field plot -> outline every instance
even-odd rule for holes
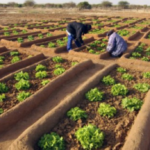
[[[147,17],[131,17],[131,15],[115,16],[96,15],[92,16],[86,15],[71,18],[70,15],[61,18],[61,14],[59,17],[36,17],[40,14],[34,14],[32,19],[27,19],[14,23],[2,23],[0,26],[0,127],[0,150],[47,150],[51,149],[66,150],[125,150],[130,149],[135,150],[139,149],[143,150],[147,150],[150,144],[150,135],[148,129],[150,125],[150,113],[149,109],[150,105],[149,98],[150,80],[150,71],[149,67],[150,55],[150,19]],[[84,45],[80,47],[76,47],[75,43],[72,44],[73,49],[68,52],[66,47],[68,40],[66,32],[67,24],[74,21],[92,25],[91,31],[83,36]],[[128,47],[125,53],[120,57],[116,58],[112,58],[106,50],[109,38],[105,35],[113,28],[127,43]]]

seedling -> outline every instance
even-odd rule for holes
[[[126,69],[121,67],[118,67],[117,70],[117,72],[124,73],[126,72]]]
[[[30,86],[31,86],[29,81],[27,80],[21,79],[20,81],[15,84],[15,88],[18,90],[26,90],[30,88]]]
[[[51,80],[42,80],[41,84],[44,86],[48,84],[50,81]]]
[[[17,51],[14,51],[10,52],[10,55],[13,56],[18,56],[19,54],[19,52]]]
[[[58,68],[54,70],[54,75],[59,75],[63,74],[66,70],[63,68]]]
[[[5,94],[1,94],[0,97],[0,102],[3,102],[4,98],[5,100],[6,98]]]
[[[31,35],[29,35],[28,38],[29,41],[33,41],[34,39],[35,38]]]
[[[71,120],[76,121],[83,118],[87,118],[87,116],[86,112],[78,107],[75,107],[71,109],[67,112],[67,115]]]
[[[142,74],[143,76],[143,78],[150,78],[150,72],[146,72]]]
[[[127,73],[125,73],[122,75],[122,79],[126,80],[130,80],[128,81],[133,80],[133,76]]]
[[[17,100],[21,102],[23,101],[27,98],[31,96],[31,93],[23,91],[21,92],[17,95]]]
[[[42,65],[43,64],[38,64],[35,69],[37,71],[35,72],[42,71],[46,71],[47,70],[46,66]]]
[[[78,64],[78,62],[72,62],[71,65],[74,66]]]
[[[52,58],[52,61],[57,63],[61,63],[65,60],[63,58],[59,56],[56,56]]]
[[[21,79],[28,80],[30,79],[28,78],[30,78],[28,73],[26,72],[21,71],[21,72],[16,73],[14,76],[14,77],[16,81],[20,81]]]
[[[48,45],[49,49],[50,48],[56,47],[56,44],[52,42],[49,42]]]
[[[23,37],[22,39],[21,37],[17,39],[18,43],[23,43],[24,42]]]
[[[47,77],[47,72],[45,71],[38,71],[35,75],[36,78],[42,79],[46,77]]]
[[[149,58],[147,57],[142,57],[141,60],[145,61],[149,61]]]
[[[102,82],[106,85],[114,85],[115,84],[115,80],[109,75],[104,77],[103,76]]]
[[[4,36],[10,36],[10,33],[8,32],[4,32]]]
[[[147,83],[137,83],[139,84],[135,84],[134,87],[135,89],[139,91],[145,93],[143,92],[147,92],[150,88],[150,85]]]
[[[20,58],[18,56],[14,56],[11,61],[11,63],[15,63],[20,61]]]
[[[48,34],[45,36],[50,37],[52,36],[52,33],[46,33]]]

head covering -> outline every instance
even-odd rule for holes
[[[114,33],[114,30],[110,30],[109,33],[108,31],[106,35],[109,36],[113,33]]]

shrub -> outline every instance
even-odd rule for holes
[[[128,93],[128,89],[125,87],[126,86],[119,83],[114,85],[113,85],[111,89],[111,94],[112,92],[113,96],[116,96],[120,95],[124,96]]]
[[[116,108],[109,105],[110,104],[101,103],[98,109],[98,112],[100,115],[105,117],[106,116],[109,118],[113,117],[116,113]]]
[[[100,129],[95,126],[91,124],[88,124],[88,125],[78,129],[75,133],[75,135],[77,138],[77,139],[81,144],[84,150],[85,149],[89,150],[96,149],[100,148],[103,144],[104,138],[104,134]]]
[[[104,97],[104,93],[100,91],[99,90],[98,88],[94,88],[92,89],[85,94],[85,97],[90,101],[102,101],[103,97]]]
[[[59,56],[56,56],[52,58],[53,62],[60,63],[61,63],[65,60],[63,58]]]
[[[46,76],[47,78],[47,72],[45,71],[38,71],[37,73],[36,71],[35,77],[41,79],[45,78]]]
[[[115,80],[109,75],[104,77],[103,76],[102,82],[106,85],[111,85],[115,84]]]
[[[63,137],[61,137],[57,134],[53,132],[50,134],[44,134],[41,138],[38,143],[38,146],[43,150],[65,150],[64,140]]]
[[[47,70],[46,66],[42,65],[43,64],[38,64],[35,69],[37,72],[40,71],[46,71]]]
[[[8,88],[5,83],[1,83],[0,81],[0,93],[4,93],[8,92]]]
[[[133,80],[133,76],[127,73],[124,73],[122,76],[123,79],[131,81],[129,80]]]
[[[2,114],[4,112],[2,108],[0,108],[0,114]]]
[[[18,80],[24,79],[25,80],[29,80],[29,74],[26,72],[21,71],[21,72],[15,74],[14,76],[15,80],[20,81]]]
[[[78,64],[78,62],[73,62],[72,61],[71,66],[74,66]]]
[[[87,118],[87,116],[86,112],[78,107],[75,107],[71,109],[67,112],[67,115],[71,120],[76,121],[82,118]]]
[[[64,68],[58,68],[54,70],[54,75],[60,75],[66,71]]]
[[[18,90],[25,90],[30,88],[30,82],[27,80],[22,79],[15,84],[15,88]]]
[[[40,83],[44,86],[50,82],[50,80],[44,80]]]
[[[0,97],[0,102],[4,102],[2,101],[6,98],[5,94],[1,94]]]
[[[150,72],[146,72],[142,74],[144,78],[150,78]]]
[[[18,56],[14,56],[11,61],[11,63],[15,63],[20,61],[20,58]]]
[[[14,51],[10,52],[11,57],[12,56],[16,56],[19,55],[19,52],[17,51]]]
[[[122,99],[122,104],[123,108],[127,108],[128,110],[132,112],[132,111],[137,110],[139,110],[141,107],[143,103],[142,101],[136,98],[131,98],[125,97],[127,98]]]
[[[134,87],[135,89],[141,92],[146,92],[150,89],[150,85],[147,83],[137,83],[139,84],[135,84]]]
[[[124,73],[126,72],[126,69],[121,67],[118,67],[117,70],[117,72]]]
[[[17,100],[21,102],[22,101],[31,96],[31,93],[23,91],[19,93],[18,92],[17,99]]]

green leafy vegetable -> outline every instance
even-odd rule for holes
[[[126,69],[121,67],[118,67],[117,70],[117,72],[124,73],[126,72]]]
[[[52,58],[53,61],[57,63],[61,63],[65,60],[63,58],[59,56],[56,56]]]
[[[85,94],[85,97],[90,101],[102,101],[103,97],[104,97],[104,93],[100,91],[99,90],[98,88],[94,88],[92,89]]]
[[[127,98],[122,99],[122,104],[123,108],[127,108],[128,110],[132,112],[132,111],[137,110],[139,110],[141,107],[143,103],[144,102],[136,98],[131,98],[125,97]]]
[[[50,82],[50,80],[44,80],[40,83],[44,86]]]
[[[139,84],[135,84],[134,87],[135,89],[141,92],[146,92],[150,89],[150,85],[147,83],[137,83]]]
[[[98,111],[100,115],[105,117],[106,116],[109,118],[113,117],[116,113],[117,112],[115,107],[110,106],[109,104],[101,103],[98,109]]]
[[[36,78],[42,79],[46,77],[47,77],[47,72],[45,71],[38,71],[35,75]]]
[[[16,56],[19,55],[19,52],[17,51],[14,51],[10,52],[11,57],[12,56]]]
[[[20,81],[18,80],[24,79],[25,80],[29,80],[29,74],[26,72],[21,71],[21,72],[15,74],[14,76],[15,80]]]
[[[4,93],[8,92],[8,88],[5,83],[1,83],[0,81],[0,93]]]
[[[71,109],[67,112],[67,115],[71,120],[76,121],[83,118],[87,118],[87,116],[86,112],[78,107],[75,107]]]
[[[60,75],[66,71],[64,68],[58,68],[54,70],[54,75]]]
[[[72,62],[71,65],[74,66],[78,64],[78,62]]]
[[[106,85],[111,85],[115,84],[115,80],[109,75],[104,77],[103,76],[102,82]]]
[[[17,100],[21,102],[22,101],[31,96],[31,93],[23,91],[19,93],[18,92],[17,99]]]
[[[14,56],[11,61],[11,63],[15,63],[20,61],[20,58],[18,56]]]
[[[37,65],[35,70],[38,72],[39,71],[46,71],[47,70],[46,66],[42,65],[43,64],[39,64]]]
[[[30,88],[30,82],[27,80],[21,79],[20,81],[15,84],[15,88],[18,90],[26,90]]]
[[[128,92],[128,90],[125,85],[123,85],[119,83],[114,85],[113,85],[111,89],[111,94],[112,92],[113,96],[116,96],[120,95],[125,96]]]
[[[50,134],[44,134],[41,138],[38,143],[38,146],[43,150],[65,150],[64,140],[63,137],[61,137],[57,134],[53,132]]]
[[[4,112],[2,108],[0,108],[0,114],[2,114]]]
[[[6,98],[5,94],[1,94],[0,97],[0,102],[3,102],[4,98],[5,100]]]
[[[122,76],[123,79],[131,81],[129,80],[133,80],[133,76],[127,73],[124,73]]]
[[[146,72],[142,74],[144,78],[150,78],[150,72]]]
[[[75,135],[82,146],[82,148],[87,150],[98,149],[101,147],[102,147],[104,139],[104,134],[100,129],[93,125],[89,124],[88,125],[78,129],[75,133]]]

